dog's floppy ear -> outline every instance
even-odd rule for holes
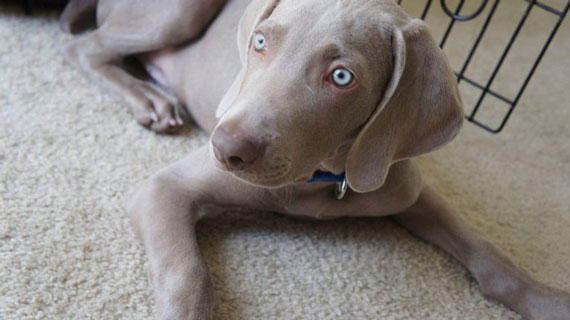
[[[221,101],[216,112],[216,117],[219,118],[227,111],[239,94],[247,69],[247,59],[251,45],[253,33],[257,25],[269,17],[277,5],[280,0],[253,0],[246,9],[240,20],[238,28],[237,42],[242,67],[239,73],[233,83],[224,96]]]
[[[394,28],[392,38],[393,61],[394,69],[389,83],[381,101],[355,140],[347,156],[346,171],[347,182],[355,192],[368,192],[380,188],[384,183],[390,166],[395,162],[434,150],[450,141],[457,133],[463,121],[463,107],[454,75],[443,53],[433,39],[426,25],[420,19],[408,20],[406,26]]]

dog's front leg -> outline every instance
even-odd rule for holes
[[[533,279],[525,272],[513,264],[509,258],[477,232],[452,209],[446,203],[436,192],[429,187],[424,188],[414,206],[393,217],[395,221],[419,237],[440,247],[449,253],[469,270],[477,280],[484,295],[497,300],[522,315],[527,319],[564,320],[570,319],[570,294],[547,286]]]
[[[200,216],[202,208],[195,194],[186,194],[172,184],[164,177],[159,174],[148,181],[137,193],[131,201],[128,211],[136,230],[144,245],[149,262],[149,279],[154,291],[156,302],[155,319],[210,319],[211,286],[207,271],[200,255],[195,233],[195,226]]]
[[[156,299],[156,319],[211,319],[211,304],[212,290],[208,274],[200,253],[196,238],[195,226],[199,219],[211,212],[215,205],[247,205],[248,199],[259,199],[259,189],[248,185],[215,168],[209,156],[207,147],[203,147],[183,160],[168,167],[149,179],[129,201],[127,208],[133,224],[144,245],[149,261],[149,275]]]

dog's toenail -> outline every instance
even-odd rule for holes
[[[151,120],[154,122],[158,122],[158,115],[156,113],[152,112],[150,115]]]

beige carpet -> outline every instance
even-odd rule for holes
[[[0,319],[150,319],[153,303],[146,275],[145,254],[134,236],[120,203],[130,188],[159,169],[207,141],[197,130],[183,136],[159,136],[140,128],[114,98],[102,93],[63,61],[60,48],[71,39],[58,30],[54,14],[26,17],[6,5],[0,6]],[[446,254],[418,240],[386,220],[342,220],[327,222],[297,221],[269,213],[228,213],[226,217],[202,223],[198,237],[216,288],[215,313],[218,319],[518,319],[517,315],[498,304],[485,300],[467,272]],[[450,146],[420,161],[428,179],[465,216],[522,267],[549,284],[570,290],[570,88],[569,78],[570,26],[566,22],[504,133],[495,137],[468,123],[460,135]],[[533,43],[544,40],[538,32],[550,19],[534,18],[530,32],[513,53],[514,72],[527,68],[522,53],[532,52]],[[486,75],[494,58],[491,54],[475,59],[479,65],[469,70],[474,77]],[[450,49],[451,61],[457,66],[473,32]],[[514,88],[519,76],[502,75],[498,79],[507,90]],[[485,44],[488,52],[504,42],[496,31]],[[510,0],[502,12],[502,17],[509,17],[523,1]],[[428,19],[440,33],[437,16]],[[467,103],[475,97],[465,89]]]

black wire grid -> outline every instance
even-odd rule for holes
[[[536,70],[570,8],[570,0],[567,3],[562,11],[553,8],[541,2],[534,0],[520,0],[526,3],[526,8],[514,32],[509,40],[489,78],[484,85],[465,76],[465,73],[484,36],[501,0],[494,0],[475,41],[468,55],[459,72],[455,72],[458,82],[463,81],[482,91],[474,107],[470,113],[465,116],[467,120],[488,131],[495,134],[502,131],[520,100],[529,82]],[[536,7],[541,9],[558,17],[556,22],[533,65],[514,99],[508,98],[498,92],[491,89],[494,81],[520,32],[531,12]],[[466,1],[460,0],[453,11],[449,7],[446,0],[440,0],[441,8],[451,18],[439,46],[443,49],[456,22],[462,22],[472,20],[478,17],[485,9],[491,0],[481,0],[480,6],[473,13],[462,15],[461,11]],[[476,119],[476,117],[487,94],[491,95],[502,101],[508,105],[509,109],[503,117],[498,127],[492,127]],[[421,19],[425,20],[433,1],[427,0],[427,3],[421,15]],[[401,6],[402,0],[395,1]]]

